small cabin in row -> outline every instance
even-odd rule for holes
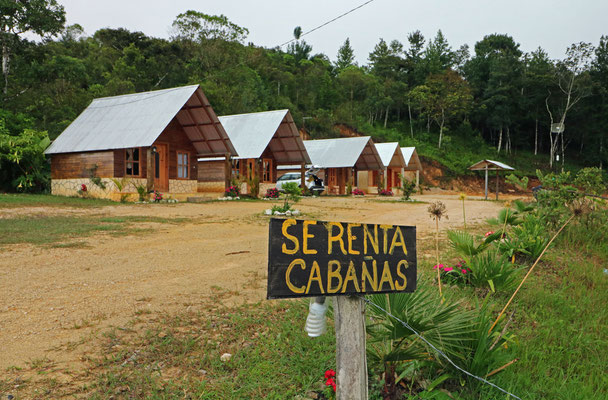
[[[148,192],[152,189],[173,194],[192,193],[197,192],[197,158],[223,155],[236,156],[236,151],[208,100],[198,85],[96,99],[85,109],[45,151],[51,162],[51,194],[73,196],[85,187],[91,196],[105,198],[118,198],[125,193],[136,193],[138,188],[144,187]],[[92,177],[100,183],[93,185]],[[118,186],[112,179],[123,183]]]
[[[358,171],[380,171],[383,167],[382,161],[370,136],[360,137],[314,140],[303,141],[311,160],[313,168],[320,168],[319,177],[323,178],[327,194],[346,194],[346,187],[349,183],[353,187],[358,187]]]
[[[251,182],[256,178],[259,183],[260,193],[264,194],[268,188],[275,186],[277,179],[277,166],[282,165],[288,165],[297,164],[301,170],[303,165],[311,162],[290,112],[286,110],[271,111],[218,117],[238,154],[230,160],[228,156],[221,158],[214,157],[208,158],[201,157],[198,161],[198,188],[200,192],[220,192],[224,190],[225,182],[230,182],[233,178],[237,180],[242,179]],[[247,194],[251,189],[249,184],[244,184],[240,191]]]

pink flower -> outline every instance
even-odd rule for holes
[[[445,272],[449,272],[453,270],[453,267],[445,267],[444,270]]]
[[[444,265],[442,264],[438,264],[434,266],[433,269],[435,269],[439,268],[440,270],[444,268]]]
[[[461,270],[462,274],[467,274],[467,270],[465,269],[463,269]]]
[[[495,233],[494,231],[487,231],[489,232],[485,233],[485,237],[487,237]]]

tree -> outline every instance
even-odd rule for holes
[[[539,144],[539,119],[545,114],[545,99],[552,82],[553,71],[554,67],[546,52],[541,47],[524,57],[525,71],[523,86],[524,90],[524,105],[523,110],[527,110],[526,112],[534,122],[534,154],[538,154]]]
[[[243,42],[249,33],[248,29],[237,25],[229,21],[227,17],[223,15],[215,16],[192,10],[189,10],[178,15],[171,25],[175,32],[174,37],[180,39],[185,39],[193,41],[212,40],[217,39],[227,41],[232,41]]]
[[[342,46],[339,48],[337,58],[335,65],[338,70],[342,70],[350,66],[357,65],[354,61],[355,57],[353,48],[351,47],[349,38],[347,38]]]
[[[475,45],[475,56],[465,66],[466,77],[472,87],[477,103],[475,118],[491,129],[491,133],[498,131],[497,152],[501,151],[503,144],[503,135],[506,131],[505,149],[509,153],[511,146],[510,128],[514,121],[521,103],[521,85],[523,65],[521,61],[522,53],[519,49],[519,45],[510,36],[501,34],[488,35]]]
[[[2,71],[5,80],[4,91],[5,96],[8,92],[8,77],[10,70],[11,49],[19,40],[19,36],[27,32],[33,33],[39,36],[53,36],[61,32],[64,27],[65,21],[65,12],[63,6],[57,4],[57,0],[0,0],[0,12],[2,16],[0,28],[0,41],[2,45]]]
[[[593,53],[594,49],[591,43],[580,42],[571,45],[566,51],[566,59],[557,62],[555,73],[555,80],[560,92],[558,101],[557,99],[556,111],[552,111],[549,101],[553,93],[550,93],[546,100],[546,107],[552,125],[557,120],[563,129],[553,137],[553,129],[549,129],[550,141],[550,166],[553,167],[553,161],[559,149],[560,139],[561,139],[562,170],[564,165],[565,152],[564,135],[564,126],[568,112],[582,99],[591,94],[591,83],[589,73]]]
[[[449,121],[458,116],[467,112],[472,102],[472,97],[470,89],[466,81],[454,71],[448,70],[443,73],[431,75],[427,78],[426,83],[413,89],[411,95],[416,102],[421,105],[427,114],[440,128],[439,137],[438,148],[441,148],[444,128]]]
[[[596,114],[598,122],[596,126],[598,139],[597,147],[598,151],[599,165],[600,169],[603,168],[603,161],[607,158],[604,150],[606,145],[605,140],[605,132],[608,131],[608,36],[602,36],[598,46],[595,51],[595,58],[592,64],[591,71],[591,75],[595,84],[596,93],[600,101],[595,103],[599,110]]]
[[[438,31],[434,39],[428,45],[425,51],[425,60],[427,72],[431,74],[438,74],[453,66],[454,60],[454,55],[448,42],[440,29]]]

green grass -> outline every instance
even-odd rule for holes
[[[146,328],[143,333],[115,331],[107,335],[102,349],[104,356],[95,360],[96,378],[87,397],[94,399],[104,399],[126,388],[124,395],[136,398],[182,398],[188,394],[189,398],[212,399],[251,399],[258,398],[279,399],[294,398],[318,387],[323,380],[324,371],[335,366],[335,339],[332,332],[319,338],[310,339],[302,329],[307,313],[307,306],[301,301],[273,301],[231,308],[220,306],[210,315],[186,313],[166,317]],[[219,360],[223,353],[233,354],[231,360],[226,362]]]
[[[57,196],[46,194],[0,194],[0,208],[33,207],[71,207],[86,208],[90,207],[95,208],[113,205],[118,205],[122,203],[113,202],[113,201],[103,199]]]
[[[25,216],[13,218],[0,218],[0,246],[12,244],[27,243],[37,245],[50,245],[54,247],[83,247],[87,245],[80,240],[71,243],[70,240],[83,238],[97,233],[128,234],[139,230],[136,223],[179,223],[185,220],[181,218],[171,219],[167,218],[140,216],[110,217],[80,216]]]

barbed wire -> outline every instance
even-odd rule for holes
[[[471,377],[491,386],[512,397],[516,399],[521,400],[521,398],[509,392],[481,377],[475,375],[463,369],[457,365],[442,351],[436,347],[426,339],[413,328],[406,322],[400,319],[382,307],[376,304],[363,296],[360,296],[361,299],[369,305],[373,306],[399,322],[407,329],[429,346],[445,359],[455,368],[465,374]]]

